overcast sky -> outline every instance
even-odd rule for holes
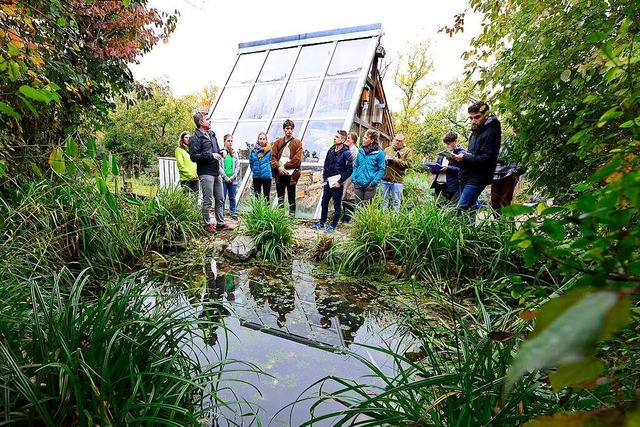
[[[479,18],[467,13],[464,33],[450,38],[437,30],[452,23],[454,14],[464,11],[468,6],[466,0],[430,1],[384,0],[357,1],[351,0],[326,0],[319,2],[311,2],[284,0],[238,0],[224,1],[202,0],[150,0],[150,6],[167,11],[177,9],[181,11],[176,30],[171,36],[168,43],[159,45],[141,59],[140,64],[130,66],[137,80],[167,79],[174,95],[179,96],[198,91],[210,83],[222,88],[236,59],[239,43],[297,34],[377,23],[381,23],[384,34],[382,39],[388,58],[393,60],[390,72],[385,76],[384,87],[391,110],[398,110],[400,93],[393,81],[393,71],[396,67],[398,54],[405,51],[416,41],[431,40],[432,46],[431,52],[436,68],[432,78],[437,81],[447,81],[462,75],[464,64],[460,56],[469,45],[470,38],[479,32]]]

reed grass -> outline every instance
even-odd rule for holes
[[[260,251],[263,258],[271,262],[277,262],[282,260],[291,258],[294,232],[294,225],[293,220],[289,215],[287,211],[279,207],[273,207],[267,200],[262,197],[250,199],[248,213],[243,216],[241,224],[242,230],[252,237],[254,242]]]
[[[203,329],[222,326],[203,316],[179,293],[163,292],[143,282],[144,275],[131,276],[106,284],[97,295],[88,286],[89,278],[86,272],[76,276],[64,269],[56,278],[50,291],[35,278],[28,283],[3,283],[0,289],[9,301],[19,303],[5,306],[0,321],[0,417],[11,425],[132,425],[195,426],[214,415],[223,418],[235,405],[217,398],[222,390],[233,390],[232,384],[226,385],[222,375],[235,369],[257,371],[255,367],[230,360],[210,360],[202,350]]]

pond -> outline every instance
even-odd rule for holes
[[[241,360],[253,364],[265,373],[258,374],[249,370],[224,372],[223,377],[228,388],[220,391],[218,397],[225,401],[239,401],[232,410],[223,410],[223,415],[216,425],[250,425],[252,417],[243,418],[240,414],[254,414],[264,425],[297,426],[310,418],[309,410],[316,401],[308,397],[318,396],[319,386],[309,387],[319,380],[329,375],[356,380],[372,372],[361,362],[343,351],[347,349],[367,359],[385,373],[392,371],[393,363],[384,353],[370,350],[361,345],[394,348],[404,345],[396,317],[389,309],[384,297],[366,280],[346,281],[329,276],[325,277],[312,263],[294,260],[277,267],[254,266],[240,269],[213,262],[208,263],[207,286],[202,298],[219,301],[219,309],[209,313],[214,319],[222,318],[225,325],[205,334],[200,345],[205,359],[214,360],[221,358]],[[343,409],[339,403],[324,403],[315,410],[316,415]],[[313,425],[333,425],[330,420]],[[322,392],[331,391],[330,385],[323,387]]]

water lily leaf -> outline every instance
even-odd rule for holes
[[[630,307],[628,300],[621,292],[609,291],[596,291],[590,288],[581,288],[570,292],[545,304],[538,315],[538,322],[533,332],[518,352],[505,380],[504,393],[508,393],[517,380],[523,374],[539,369],[578,362],[594,352],[595,343],[600,339],[608,337],[613,330],[618,329],[628,321]]]
[[[573,387],[590,388],[595,387],[596,381],[600,376],[603,371],[605,366],[602,361],[591,358],[580,362],[572,363],[562,366],[555,372],[549,374],[549,378],[554,392],[558,392],[565,387]]]

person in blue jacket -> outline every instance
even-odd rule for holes
[[[353,168],[353,160],[349,148],[345,144],[347,137],[347,132],[343,130],[338,130],[334,137],[334,144],[329,150],[326,156],[323,168],[323,193],[321,201],[321,214],[320,221],[310,227],[315,230],[322,229],[329,233],[334,231],[340,218],[342,197],[344,188],[342,184],[351,176]],[[331,225],[324,227],[328,217],[329,200],[333,197],[334,205],[334,213]]]
[[[270,199],[270,195],[272,179],[271,158],[271,145],[268,141],[267,134],[264,132],[260,132],[257,138],[257,142],[249,153],[249,161],[250,167],[253,177],[253,188],[255,197],[259,197],[261,193],[267,201]]]
[[[442,155],[439,155],[436,162],[441,168],[429,167],[430,171],[436,175],[431,187],[434,189],[436,198],[442,196],[452,204],[457,205],[460,196],[460,192],[458,174],[460,169],[457,164],[449,161],[449,159]],[[455,154],[463,152],[465,150],[457,145],[458,134],[454,132],[448,132],[443,139],[447,150]]]
[[[363,138],[362,145],[358,152],[354,165],[352,177],[352,181],[354,185],[354,192],[356,204],[368,203],[375,195],[379,184],[384,174],[386,167],[386,163],[384,150],[380,148],[378,140],[379,136],[378,132],[374,129],[369,129],[365,133]]]

